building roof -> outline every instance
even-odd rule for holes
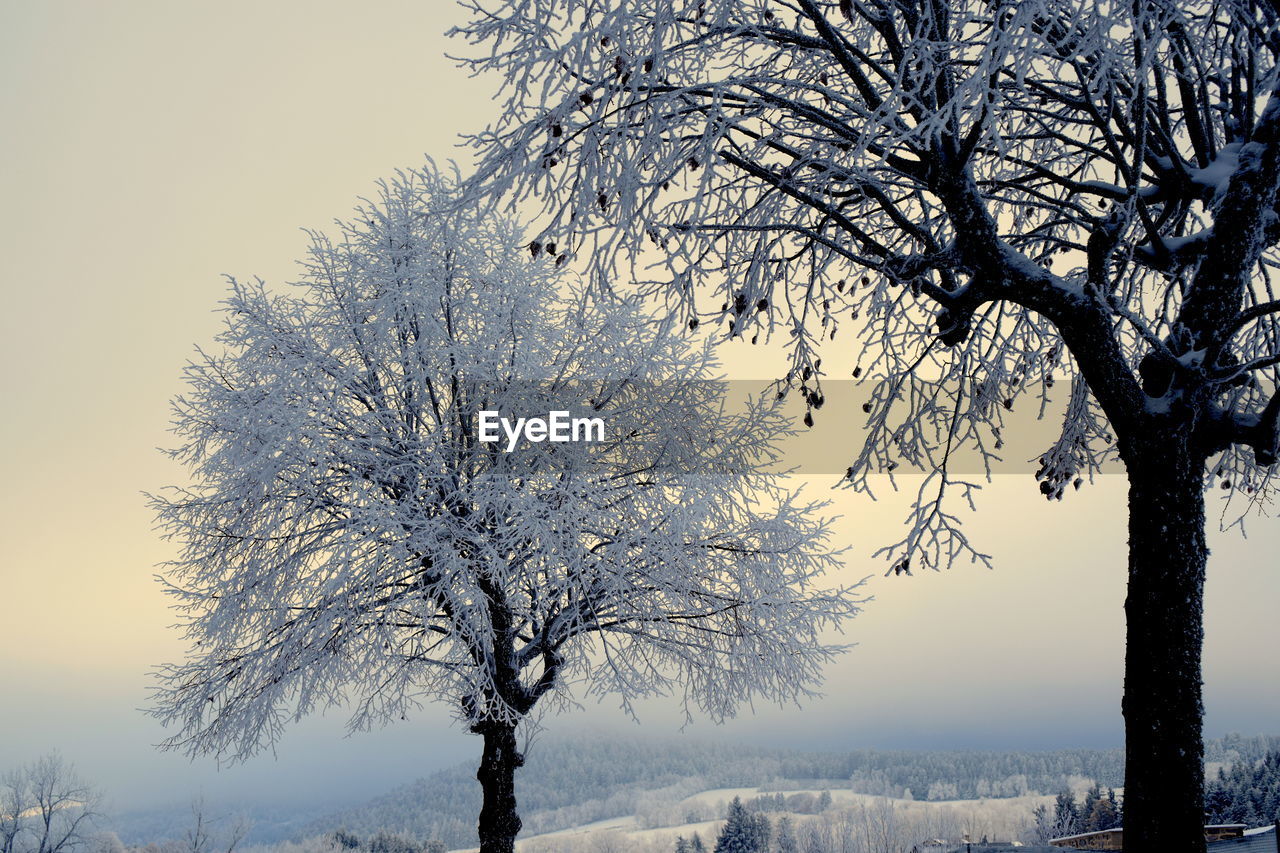
[[[1099,836],[1122,831],[1123,827],[1114,827],[1109,829],[1092,831],[1049,839],[1051,844],[1061,841],[1065,841]]]
[[[1243,831],[1246,836],[1252,833],[1261,834],[1275,831],[1275,827],[1264,827],[1254,830],[1246,830],[1247,824],[1239,823],[1225,823],[1223,824],[1205,824],[1204,829],[1206,834],[1214,830],[1238,829]],[[1050,839],[1050,843],[1073,840],[1104,835],[1115,832],[1120,832],[1124,829],[1120,826],[1102,830],[1098,830]],[[1227,839],[1224,841],[1238,841],[1241,839]]]
[[[1243,837],[1227,839],[1209,843],[1206,850],[1213,853],[1280,853],[1280,849],[1277,845],[1276,826],[1268,826],[1245,831]]]
[[[944,850],[948,853],[1064,853],[1062,848],[1043,845],[1024,845],[996,843],[998,844],[965,843],[949,842],[947,846],[941,848],[935,845],[923,848],[931,851]]]

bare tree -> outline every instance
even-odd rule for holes
[[[18,849],[19,836],[24,830],[23,820],[30,807],[26,782],[21,770],[10,770],[0,780],[0,853],[15,853]]]
[[[217,826],[221,821],[209,817],[203,798],[197,798],[191,802],[192,822],[185,831],[183,848],[186,853],[232,853],[252,828],[249,820],[243,815],[236,816],[229,825],[224,828]]]
[[[1222,485],[1227,524],[1274,497],[1280,400],[1276,393],[1280,302],[1273,291],[1280,155],[1280,98],[1276,96],[1277,8],[1255,0],[1152,0],[1082,3],[1059,0],[470,0],[474,20],[458,33],[479,47],[470,64],[504,76],[506,101],[498,124],[478,137],[481,188],[544,204],[546,229],[530,248],[580,258],[604,284],[629,263],[642,292],[658,295],[692,323],[717,319],[729,337],[781,337],[794,356],[790,375],[816,407],[822,403],[820,352],[843,326],[861,343],[856,375],[874,382],[863,443],[847,470],[850,488],[869,492],[869,475],[905,464],[926,472],[904,538],[883,551],[894,572],[987,558],[959,531],[950,503],[967,501],[983,479],[955,469],[962,447],[998,459],[1007,415],[1025,395],[1043,401],[1056,381],[1069,389],[1060,437],[1045,449],[1036,477],[1051,500],[1118,458],[1130,477],[1126,679],[1126,849],[1198,849],[1202,811],[1201,664],[1206,485]]]
[[[821,587],[821,574],[839,561],[826,544],[830,522],[773,477],[754,474],[786,420],[771,402],[757,401],[742,414],[728,411],[708,375],[712,352],[692,348],[631,304],[590,305],[565,298],[571,283],[526,257],[519,231],[505,221],[453,206],[450,183],[428,170],[403,173],[344,225],[337,243],[316,233],[301,282],[288,295],[272,296],[261,283],[233,282],[221,355],[203,354],[188,370],[190,393],[176,401],[177,458],[191,466],[196,485],[154,500],[161,524],[182,546],[166,577],[193,647],[190,660],[163,668],[154,714],[179,728],[166,746],[238,759],[274,742],[287,722],[319,707],[354,700],[353,728],[401,719],[427,699],[444,700],[482,741],[480,850],[509,852],[519,830],[513,775],[522,763],[515,731],[541,701],[564,704],[574,683],[589,695],[617,695],[628,709],[636,698],[677,692],[685,709],[723,719],[750,695],[789,700],[806,696],[837,649],[820,633],[858,610],[850,589]],[[480,440],[479,412],[525,417],[560,409],[589,414],[606,422],[604,439],[509,448]]]
[[[1042,803],[1034,808],[1032,812],[1033,823],[1026,833],[1032,844],[1047,844],[1052,839],[1074,834],[1079,831],[1078,820],[1076,816],[1057,807]]]
[[[89,840],[99,798],[98,792],[78,777],[74,769],[55,752],[6,773],[0,780],[0,853],[71,853]]]

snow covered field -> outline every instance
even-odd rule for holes
[[[939,836],[969,835],[973,839],[1015,840],[1030,823],[1033,809],[1040,804],[1052,806],[1053,796],[1031,796],[942,801],[923,801],[882,797],[842,790],[830,790],[831,806],[821,816],[786,812],[767,812],[771,820],[787,815],[798,830],[810,822],[825,821],[837,830],[860,835],[873,825],[881,831],[894,826],[937,827]],[[724,819],[700,820],[653,827],[636,815],[627,815],[522,838],[516,846],[523,853],[656,853],[673,850],[677,838],[698,835],[710,850]],[[818,798],[824,791],[813,789],[766,790],[758,787],[708,789],[685,798],[678,803],[676,811],[722,814],[735,796],[745,803],[758,797],[780,793],[789,796],[806,792]],[[475,848],[459,853],[474,853]]]

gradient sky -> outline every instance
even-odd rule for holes
[[[0,2],[0,156],[2,406],[0,538],[0,771],[57,747],[120,808],[182,801],[202,791],[212,797],[361,798],[479,752],[440,707],[393,728],[345,739],[340,715],[305,722],[287,737],[278,753],[226,771],[152,749],[164,733],[143,713],[150,666],[178,657],[182,649],[152,574],[172,549],[154,535],[141,491],[181,481],[183,475],[154,449],[167,443],[168,404],[193,345],[213,336],[226,273],[286,282],[306,245],[301,227],[325,227],[395,168],[456,157],[455,133],[479,129],[495,109],[489,81],[469,79],[444,57],[443,31],[460,15],[450,3]],[[984,493],[970,532],[997,560],[996,570],[962,566],[947,573],[886,579],[867,555],[896,534],[903,507],[836,496],[850,550],[848,578],[870,575],[875,600],[847,629],[857,648],[829,671],[826,698],[802,710],[759,707],[720,729],[696,723],[688,733],[762,739],[809,748],[1119,746],[1124,577],[1124,481],[1113,476],[1058,505],[1041,501],[1029,469],[1023,477],[1001,477]],[[1208,734],[1280,732],[1279,575],[1275,570],[1280,523],[1255,522],[1249,537],[1214,535],[1207,601],[1206,690]],[[581,725],[631,730],[609,703],[546,722],[553,733]],[[644,707],[644,732],[675,734],[681,721],[660,701]],[[726,367],[743,376],[758,368],[749,353],[725,349]],[[822,491],[835,478],[818,476],[809,487]]]

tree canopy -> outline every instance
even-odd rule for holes
[[[1266,106],[1275,80],[1276,10],[1262,2],[1091,3],[906,0],[747,2],[732,0],[474,0],[474,21],[457,34],[484,47],[468,61],[506,81],[503,113],[473,144],[482,156],[481,185],[546,207],[545,229],[532,248],[579,257],[606,286],[626,263],[639,287],[696,321],[717,320],[731,337],[780,338],[793,352],[791,378],[821,402],[822,347],[843,330],[860,353],[855,375],[875,382],[862,448],[850,458],[849,484],[867,492],[870,474],[906,464],[927,471],[911,533],[886,554],[900,566],[944,566],[957,557],[979,558],[940,499],[967,496],[975,480],[947,466],[961,446],[998,458],[1008,412],[1024,394],[1042,400],[1056,381],[1068,388],[1060,437],[1046,447],[1038,475],[1043,493],[1055,499],[1117,458],[1117,440],[1186,405],[1201,412],[1196,427],[1223,483],[1255,507],[1271,494],[1280,399],[1270,394],[1280,350],[1273,285],[1277,106]]]
[[[715,319],[729,338],[777,336],[792,352],[788,381],[816,408],[824,401],[822,353],[843,325],[856,344],[854,375],[872,383],[861,444],[850,453],[847,486],[870,493],[874,474],[905,466],[923,472],[904,536],[881,551],[895,573],[989,559],[959,529],[953,503],[969,500],[982,477],[955,464],[962,447],[995,461],[1004,446],[1007,415],[1026,396],[1045,406],[1056,382],[1066,387],[1060,434],[1043,449],[1036,474],[1041,494],[1057,499],[1113,461],[1124,464],[1130,488],[1126,672],[1126,848],[1136,850],[1203,845],[1201,654],[1207,484],[1223,487],[1228,522],[1273,500],[1280,435],[1280,302],[1273,287],[1280,201],[1280,8],[1259,0],[1153,0],[1083,3],[1044,0],[468,0],[473,19],[455,32],[472,43],[471,67],[501,76],[505,101],[500,119],[472,139],[481,158],[476,191],[543,204],[544,231],[529,247],[533,253],[580,258],[603,288],[628,268],[638,287],[692,324]]]
[[[823,573],[838,563],[821,503],[805,501],[777,476],[759,473],[787,422],[772,398],[727,407],[709,347],[696,348],[629,302],[585,303],[562,274],[525,256],[516,226],[457,203],[453,182],[428,169],[402,173],[343,225],[337,241],[315,232],[301,280],[285,294],[272,293],[261,281],[232,281],[221,352],[202,352],[187,370],[189,392],[175,401],[176,458],[190,467],[195,484],[152,499],[161,524],[181,548],[164,577],[193,649],[187,660],[161,668],[154,714],[178,729],[165,746],[240,759],[275,742],[287,722],[318,708],[354,701],[356,729],[404,717],[427,700],[446,701],[469,729],[484,736],[482,850],[507,849],[518,828],[511,775],[522,762],[513,732],[543,698],[553,705],[577,695],[615,696],[627,709],[636,698],[674,692],[685,709],[723,719],[750,695],[789,701],[811,693],[825,663],[841,649],[825,634],[859,609],[853,588],[824,585]],[[481,412],[527,417],[556,411],[600,418],[606,426],[596,440],[510,445],[483,440]]]

